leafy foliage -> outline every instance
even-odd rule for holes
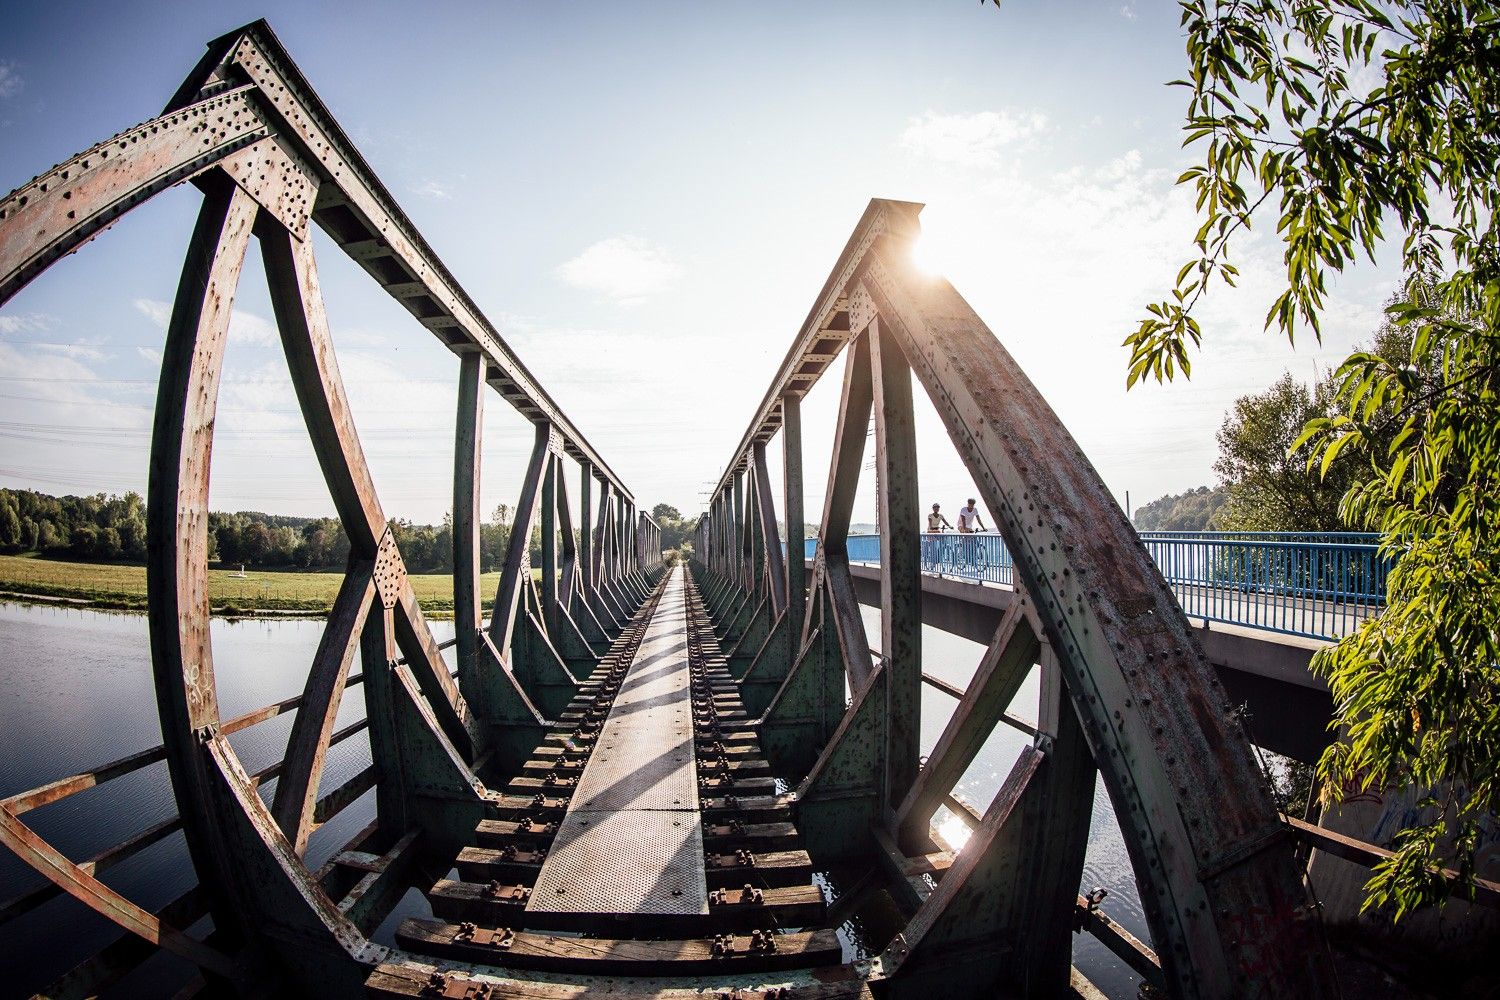
[[[698,518],[683,518],[678,509],[666,503],[659,503],[652,509],[652,515],[661,530],[661,545],[664,552],[682,553],[683,558],[691,557],[691,542],[697,528]],[[677,556],[668,556],[669,563],[675,564]]]
[[[1226,492],[1221,488],[1211,489],[1205,485],[1177,495],[1167,495],[1139,507],[1134,513],[1134,523],[1138,530],[1173,530],[1190,531],[1213,530],[1219,527],[1218,516],[1227,499]]]
[[[1500,607],[1494,534],[1500,512],[1500,272],[1495,209],[1500,206],[1500,12],[1491,0],[1185,0],[1181,4],[1189,65],[1186,143],[1203,155],[1179,180],[1195,187],[1202,221],[1194,257],[1179,271],[1171,297],[1156,303],[1125,342],[1131,349],[1128,383],[1189,373],[1189,354],[1204,338],[1192,311],[1215,279],[1234,284],[1231,242],[1263,210],[1272,211],[1284,250],[1285,282],[1265,322],[1292,339],[1301,328],[1318,335],[1328,270],[1340,270],[1398,235],[1406,286],[1387,313],[1400,333],[1350,356],[1334,375],[1333,412],[1313,419],[1293,445],[1307,450],[1309,468],[1326,476],[1341,455],[1360,455],[1360,470],[1338,511],[1346,523],[1381,531],[1386,555],[1399,561],[1389,580],[1387,611],[1313,661],[1334,692],[1340,738],[1319,763],[1325,798],[1372,788],[1412,785],[1429,791],[1427,815],[1396,835],[1394,857],[1376,868],[1365,905],[1390,905],[1396,917],[1445,896],[1444,864],[1471,878],[1480,831],[1500,807]]]
[[[53,497],[36,491],[0,489],[0,552],[34,552],[51,557],[104,561],[143,562],[146,554],[146,509],[140,494]],[[314,518],[253,512],[210,512],[208,519],[209,561],[227,565],[266,568],[335,569],[344,567],[351,546],[341,523],[335,518]],[[446,517],[442,525],[418,525],[404,519],[389,522],[406,564],[414,572],[449,572],[452,568],[451,520]],[[488,572],[503,563],[510,533],[510,507],[502,503],[480,530],[480,570]],[[533,564],[539,563],[540,533],[533,530]]]
[[[1332,467],[1328,476],[1308,467],[1304,459],[1290,451],[1308,421],[1331,413],[1335,388],[1331,376],[1309,387],[1287,374],[1263,392],[1238,398],[1218,433],[1219,457],[1213,466],[1225,485],[1226,504],[1219,520],[1225,529],[1249,531],[1330,531],[1349,530],[1339,512],[1340,500],[1358,472],[1355,463],[1345,460]]]
[[[0,551],[22,552],[33,551],[98,560],[144,560],[146,547],[145,505],[140,495],[131,491],[120,497],[104,495],[55,497],[35,491],[0,489]]]

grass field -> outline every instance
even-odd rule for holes
[[[146,610],[146,579],[144,566],[74,563],[31,557],[0,555],[0,591],[50,598],[59,598],[111,609]],[[213,612],[230,615],[259,611],[326,612],[331,606],[343,575],[336,572],[248,571],[241,578],[237,571],[210,570],[210,599]],[[452,577],[443,574],[415,575],[410,578],[423,610],[434,617],[446,617],[452,613]],[[498,572],[482,575],[480,590],[488,607],[498,582]]]

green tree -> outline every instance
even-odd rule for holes
[[[1219,455],[1214,467],[1225,487],[1226,504],[1219,521],[1225,529],[1248,531],[1325,531],[1348,530],[1338,511],[1341,498],[1354,479],[1354,463],[1339,461],[1328,478],[1309,468],[1304,458],[1290,451],[1309,420],[1329,414],[1336,388],[1330,376],[1309,388],[1287,373],[1263,393],[1246,395],[1237,400],[1218,433]]]
[[[1221,527],[1220,516],[1227,499],[1227,492],[1222,488],[1211,489],[1205,485],[1178,495],[1167,495],[1139,507],[1134,513],[1134,524],[1140,531],[1157,530],[1193,531],[1214,530]]]
[[[0,496],[0,547],[12,548],[20,546],[22,539],[21,521],[15,503],[6,491],[6,495]]]
[[[1396,242],[1407,283],[1387,315],[1406,333],[1349,356],[1334,376],[1337,412],[1312,419],[1296,442],[1321,474],[1343,453],[1359,455],[1360,470],[1339,511],[1346,522],[1382,532],[1385,555],[1400,562],[1389,576],[1386,611],[1313,660],[1333,691],[1339,737],[1318,765],[1326,794],[1412,784],[1427,793],[1425,813],[1394,837],[1394,855],[1374,869],[1366,905],[1391,904],[1396,916],[1445,897],[1444,864],[1470,880],[1482,825],[1496,822],[1500,798],[1500,584],[1495,539],[1500,520],[1500,209],[1500,10],[1489,0],[1182,0],[1188,64],[1186,144],[1202,156],[1178,181],[1196,187],[1202,224],[1170,297],[1156,303],[1124,343],[1131,349],[1127,382],[1185,374],[1204,334],[1192,311],[1216,279],[1233,284],[1232,242],[1262,214],[1270,214],[1283,247],[1284,280],[1265,321],[1291,339],[1300,329],[1318,336],[1328,274]]]

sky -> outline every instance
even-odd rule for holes
[[[1262,331],[1283,265],[1270,225],[1239,243],[1240,289],[1216,288],[1199,313],[1207,337],[1191,381],[1125,390],[1126,335],[1190,257],[1196,222],[1190,192],[1173,184],[1194,155],[1180,147],[1185,91],[1164,86],[1186,67],[1175,5],[1162,0],[1009,0],[999,9],[971,1],[719,4],[366,3],[357,6],[299,3],[12,3],[0,41],[0,192],[159,111],[214,37],[262,15],[405,211],[528,367],[647,509],[659,501],[698,512],[870,197],[924,202],[922,258],[954,283],[1042,391],[1122,504],[1214,483],[1215,434],[1232,402],[1289,372],[1309,381],[1373,333],[1398,274],[1387,263],[1363,265],[1333,279],[1322,344]],[[163,333],[200,196],[190,185],[165,192],[0,307],[0,485],[61,493],[143,491]],[[456,358],[319,233],[314,242],[333,335],[360,435],[387,515],[435,523],[450,509]],[[332,514],[287,378],[257,255],[252,248],[236,300],[213,459],[211,507],[312,515]],[[514,503],[531,440],[523,420],[492,394],[486,410],[483,504]],[[974,489],[928,404],[918,402],[919,492],[952,514]],[[821,512],[841,362],[803,404],[807,520]],[[864,486],[854,520],[874,520],[873,490]]]

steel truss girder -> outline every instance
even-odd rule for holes
[[[529,419],[558,427],[567,454],[587,463],[627,499],[631,493],[535,379],[432,250],[341,129],[264,21],[257,21],[209,43],[210,50],[161,115],[77,155],[0,200],[0,305],[47,268],[123,215],[173,185],[221,165],[301,238],[309,217],[380,279],[383,286],[456,354],[478,352],[485,358],[488,381]],[[253,144],[256,156],[235,158]]]
[[[1310,925],[1290,843],[1280,836],[1276,812],[1248,744],[1174,597],[1104,485],[1044,400],[979,318],[945,280],[917,275],[904,240],[876,238],[855,279],[912,363],[1015,557],[1018,580],[1031,595],[1116,806],[1169,983],[1182,996],[1242,993],[1249,982],[1266,995],[1316,995],[1333,990],[1326,954]],[[1234,914],[1267,914],[1251,934]]]
[[[630,493],[504,344],[374,177],[262,21],[219,39],[161,116],[90,148],[0,200],[0,304],[128,211],[189,178],[205,192],[168,329],[153,437],[148,506],[148,589],[153,662],[164,746],[188,842],[223,947],[260,939],[296,981],[319,981],[342,993],[358,993],[366,967],[384,954],[349,917],[377,922],[395,885],[372,885],[343,913],[301,861],[311,831],[378,780],[379,840],[398,852],[382,877],[390,883],[422,849],[454,842],[482,816],[487,793],[471,768],[489,736],[450,676],[415,598],[370,477],[343,391],[314,265],[307,223],[316,221],[461,359],[455,467],[457,585],[462,683],[487,695],[485,707],[505,725],[490,759],[503,761],[538,743],[544,725],[478,626],[478,480],[483,382],[551,434],[551,454],[575,457],[610,493],[615,527],[608,578],[630,593],[660,560],[655,522],[635,514]],[[253,776],[246,774],[221,729],[208,624],[206,514],[217,396],[234,293],[251,237],[258,237],[288,367],[319,465],[352,547],[346,576],[300,697],[284,761]],[[56,883],[145,939],[196,961],[214,981],[240,979],[242,967],[111,894],[83,867],[65,863]],[[318,797],[327,748],[357,727],[331,732],[353,659],[362,648],[373,765],[346,785]],[[583,602],[593,588],[582,583],[563,496],[559,504],[565,573],[542,610],[564,638],[573,638],[568,603]],[[50,854],[17,822],[17,846],[44,867]],[[279,780],[269,808],[255,789],[272,775]],[[597,655],[581,635],[571,644],[580,657]],[[610,638],[588,614],[595,642]]]
[[[918,274],[908,261],[919,205],[875,201],[867,210],[710,500],[699,559],[720,572],[720,622],[729,621],[753,588],[740,569],[740,478],[755,471],[754,454],[777,429],[777,400],[808,389],[846,342],[845,382],[810,593],[821,608],[802,625],[802,648],[820,626],[833,632],[856,701],[803,786],[811,803],[824,799],[831,761],[888,769],[883,789],[860,791],[863,803],[891,791],[879,822],[898,828],[908,849],[922,842],[935,797],[947,802],[951,774],[918,777],[911,799],[900,785],[901,725],[914,725],[917,701],[900,697],[901,661],[921,622],[914,549],[917,511],[901,491],[914,464],[890,428],[910,419],[910,402],[897,384],[895,406],[878,398],[892,388],[877,361],[902,358],[924,387],[1016,560],[1017,589],[1030,596],[1028,629],[1038,636],[1048,696],[1071,708],[1046,708],[1036,751],[1045,756],[1076,713],[1084,739],[1104,776],[1125,836],[1169,990],[1177,996],[1333,994],[1327,951],[1299,881],[1295,860],[1247,741],[1168,587],[1097,475],[1035,388],[949,283]],[[883,662],[871,670],[844,543],[871,407],[888,425],[877,450],[882,480],[882,524],[888,527],[882,560]],[[1084,763],[1053,768],[1038,765],[1036,776],[1061,771],[1070,777],[1033,778],[1020,791],[1033,798],[1060,845],[1076,842],[1085,797]],[[967,744],[1000,719],[1008,677],[980,699],[949,744]],[[991,850],[1041,861],[1049,851],[1017,818],[1015,830],[996,829]],[[1008,934],[1058,923],[1062,903],[1043,912],[1011,913]],[[905,705],[884,715],[862,695],[873,675]],[[1055,982],[1056,963],[1006,973],[1013,982],[1036,975]],[[918,940],[909,956],[885,955],[887,968],[925,964]],[[939,766],[951,773],[970,751],[960,746]],[[1020,663],[1032,655],[1030,649],[989,651]],[[843,827],[846,839],[861,836],[853,819]],[[1072,854],[1048,863],[1071,870]]]

